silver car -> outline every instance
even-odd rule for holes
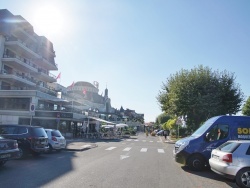
[[[48,136],[49,146],[49,152],[52,152],[53,150],[60,151],[61,151],[61,150],[66,148],[66,140],[64,136],[62,136],[61,132],[59,130],[51,129],[45,129],[46,132]]]
[[[228,141],[217,148],[213,150],[212,149],[211,157],[209,160],[209,165],[210,163],[211,170],[218,174],[225,176],[227,178],[236,180],[237,185],[243,188],[249,188],[250,186],[250,140],[230,140],[232,141]]]

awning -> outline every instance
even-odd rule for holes
[[[93,119],[97,121],[103,122],[111,125],[115,125],[116,123],[111,122],[104,120],[100,118],[94,117],[89,116],[88,118]]]
[[[114,125],[112,124],[111,126],[110,124],[106,125],[102,125],[102,127],[107,127],[112,128],[116,127],[117,128],[127,127],[129,125],[125,124],[120,124],[122,123]]]

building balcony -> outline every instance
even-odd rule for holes
[[[56,76],[50,73],[49,74],[45,71],[41,69],[38,69],[37,72],[34,72],[30,73],[32,76],[36,78],[45,82],[49,82],[50,83],[58,81],[56,80]]]
[[[2,62],[6,65],[10,65],[11,67],[15,67],[15,69],[17,69],[23,72],[38,72],[38,69],[36,68],[35,67],[31,62],[25,59],[23,59],[15,55],[13,57],[5,55],[4,55],[2,59]]]
[[[12,33],[20,39],[20,40],[29,42],[30,43],[37,43],[37,40],[35,36],[34,32],[27,31],[19,26],[15,26],[12,31]]]
[[[32,60],[35,62],[37,62],[35,63],[41,67],[44,67],[45,69],[52,70],[58,70],[58,65],[54,62],[55,61],[51,62],[47,59],[45,59],[45,58],[41,56],[41,57],[34,59]]]
[[[56,82],[56,76],[50,73],[47,73],[47,71],[43,69],[39,68],[36,68],[37,66],[31,62],[32,61],[20,57],[14,54],[13,56],[4,55],[2,59],[2,61],[5,65],[9,65],[20,71],[27,73],[30,73],[33,77],[44,81],[45,82]]]
[[[25,75],[15,71],[8,72],[4,70],[1,70],[0,73],[0,79],[9,83],[14,86],[22,87],[23,86],[25,87],[36,86],[36,81],[31,78],[32,77],[25,76]]]
[[[9,39],[7,38],[5,42],[5,44],[10,50],[14,52],[19,52],[17,53],[27,58],[31,59],[36,58],[40,58],[40,55],[35,52],[35,49],[25,43],[20,40],[14,39]]]

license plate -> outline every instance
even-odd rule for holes
[[[0,158],[7,158],[11,157],[11,154],[3,154],[5,155],[0,155]]]

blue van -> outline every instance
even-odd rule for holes
[[[209,119],[190,136],[180,140],[175,143],[175,147],[173,151],[173,155],[176,162],[180,163],[187,166],[192,170],[201,171],[204,167],[209,166],[208,161],[211,155],[211,151],[219,146],[229,140],[250,140],[250,116],[229,116],[223,115],[225,116],[219,116],[213,117]]]

